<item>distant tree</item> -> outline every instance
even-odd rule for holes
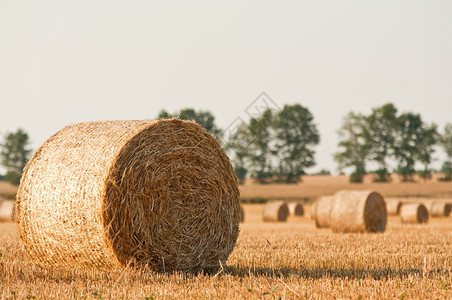
[[[366,120],[363,115],[350,112],[343,120],[342,126],[338,132],[340,138],[339,147],[342,148],[341,152],[336,153],[334,157],[339,165],[339,169],[341,172],[344,168],[351,167],[354,169],[350,177],[350,182],[354,182],[358,183],[362,182],[363,177],[366,173],[366,161],[370,154],[370,147],[366,140],[367,133],[366,130]]]
[[[0,154],[1,162],[2,166],[5,167],[7,172],[4,179],[14,184],[19,184],[22,173],[31,152],[31,150],[29,147],[29,138],[27,133],[23,129],[19,129],[15,132],[7,133],[4,138],[4,142],[0,144],[1,148]]]
[[[404,182],[413,180],[412,176],[415,174],[415,166],[416,160],[420,157],[419,146],[424,143],[424,125],[420,115],[411,113],[405,113],[399,116],[397,124],[397,137],[394,145],[395,147],[395,156],[399,162],[397,172],[401,175]]]
[[[314,175],[331,175],[331,172],[329,170],[325,169],[322,169],[319,171],[311,174]]]
[[[267,183],[269,178],[273,176],[274,169],[273,165],[274,147],[273,145],[274,133],[272,128],[273,124],[273,115],[271,110],[267,108],[260,117],[252,118],[247,126],[248,132],[247,140],[248,146],[248,153],[247,158],[249,161],[249,167],[250,175],[254,177],[259,183]]]
[[[433,154],[435,151],[435,145],[437,144],[439,137],[436,124],[431,124],[429,125],[423,124],[420,134],[420,141],[417,148],[416,159],[424,165],[424,168],[421,173],[421,176],[424,180],[431,179],[431,175],[432,171],[429,167],[432,162],[433,158]]]
[[[226,150],[232,152],[232,163],[240,184],[243,184],[244,181],[248,172],[247,167],[247,160],[249,156],[249,146],[251,142],[247,124],[241,122],[237,127],[235,132],[230,135],[228,140],[225,146]]]
[[[278,111],[275,116],[273,122],[273,126],[275,133],[275,147],[277,159],[279,162],[277,172],[279,176],[285,178],[286,183],[295,183],[299,181],[301,175],[305,174],[305,169],[315,165],[314,155],[315,151],[311,148],[319,143],[319,134],[312,115],[308,109],[298,104],[293,105],[285,105],[282,110]]]
[[[179,118],[183,120],[190,120],[195,122],[199,124],[204,127],[207,131],[219,139],[221,139],[222,135],[222,131],[215,123],[215,118],[211,112],[207,111],[196,111],[191,108],[185,108],[174,114],[171,114],[164,110],[160,111],[158,117],[159,119],[175,117],[175,118]]]
[[[380,107],[372,109],[372,112],[366,119],[367,126],[366,135],[367,142],[370,146],[370,159],[378,163],[379,167],[376,171],[378,177],[376,181],[381,182],[385,182],[389,180],[389,175],[387,159],[394,154],[394,143],[396,138],[397,116],[397,109],[391,102]]]
[[[443,179],[445,181],[451,181],[452,179],[452,123],[447,123],[444,129],[444,133],[440,136],[440,144],[442,147],[445,153],[446,153],[447,159],[443,164],[442,168],[442,172],[446,175]]]

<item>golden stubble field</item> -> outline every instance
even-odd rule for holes
[[[262,204],[244,204],[246,219],[242,225],[237,245],[223,269],[214,274],[157,274],[147,270],[127,270],[113,273],[94,270],[44,270],[28,259],[19,240],[14,223],[0,223],[0,299],[151,299],[166,298],[181,299],[230,298],[319,299],[347,298],[356,299],[366,298],[379,299],[452,299],[452,218],[432,219],[428,225],[402,225],[398,217],[390,217],[386,232],[382,234],[333,234],[327,229],[317,230],[308,216],[302,217],[290,217],[287,223],[262,223],[261,218]]]
[[[0,299],[9,299],[208,299],[212,298],[291,299],[452,299],[452,218],[434,218],[426,225],[402,225],[398,217],[390,217],[386,231],[382,234],[334,234],[328,229],[316,229],[313,221],[309,217],[309,205],[305,217],[290,217],[286,223],[262,223],[262,204],[244,204],[245,218],[236,247],[225,266],[215,274],[186,274],[182,273],[164,274],[153,273],[149,270],[125,270],[121,272],[106,272],[95,270],[46,270],[36,265],[27,257],[21,245],[14,222],[0,223]],[[433,181],[425,183],[401,183],[379,184],[368,182],[361,185],[350,185],[344,177],[309,176],[303,183],[291,186],[281,185],[260,185],[247,184],[240,187],[243,197],[288,198],[313,198],[334,192],[339,189],[372,189],[391,196],[414,196],[447,197],[452,194],[452,184]]]

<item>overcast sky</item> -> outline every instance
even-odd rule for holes
[[[337,167],[332,158],[338,143],[337,131],[345,114],[351,111],[369,113],[373,107],[392,101],[400,111],[420,112],[425,122],[436,122],[441,129],[452,120],[452,1],[239,1],[12,1],[0,0],[0,134],[22,128],[29,133],[33,148],[37,148],[51,135],[66,125],[89,120],[128,119],[153,119],[162,108],[171,112],[188,107],[212,111],[220,127],[225,128],[238,117],[247,120],[246,108],[263,90],[279,105],[300,103],[312,112],[321,134],[321,142],[317,149],[317,166],[308,172],[324,168],[334,171]]]

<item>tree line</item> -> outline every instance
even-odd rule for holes
[[[340,139],[339,145],[340,151],[333,156],[338,163],[341,170],[349,167],[353,169],[349,180],[353,182],[362,182],[364,175],[368,173],[376,174],[375,181],[386,182],[390,180],[390,162],[396,163],[396,168],[392,171],[401,175],[403,181],[412,181],[416,170],[416,163],[423,165],[423,169],[419,172],[422,178],[427,179],[431,178],[432,171],[431,166],[437,146],[441,146],[446,154],[447,160],[443,163],[441,171],[446,174],[442,180],[450,181],[452,177],[452,124],[446,124],[443,133],[439,133],[436,123],[427,123],[422,120],[421,115],[410,112],[399,113],[397,108],[390,102],[379,107],[373,108],[369,115],[350,112],[344,117],[341,128],[338,132]],[[370,162],[377,166],[376,170],[368,171],[367,166]]]
[[[408,112],[400,113],[391,102],[372,109],[369,115],[351,112],[344,117],[339,131],[339,151],[333,155],[341,172],[348,169],[352,170],[350,177],[350,182],[362,182],[364,174],[375,173],[375,181],[383,182],[390,181],[390,173],[399,173],[403,181],[411,181],[416,171],[416,162],[423,165],[420,175],[425,179],[430,178],[432,173],[431,165],[437,146],[441,146],[447,157],[440,170],[446,175],[441,180],[452,181],[452,124],[447,124],[440,134],[437,125],[425,123],[419,114]],[[301,181],[302,175],[307,174],[306,170],[315,165],[315,147],[320,143],[320,136],[313,116],[309,109],[299,104],[293,105],[285,105],[279,110],[266,109],[257,116],[250,119],[247,123],[243,122],[228,131],[229,135],[225,137],[225,133],[215,122],[215,118],[212,112],[187,108],[171,113],[163,110],[157,115],[158,119],[173,117],[197,122],[221,142],[231,158],[237,177],[242,184],[247,177],[251,177],[261,184],[278,182],[295,183]],[[0,163],[6,170],[6,175],[0,175],[0,178],[18,185],[24,167],[31,154],[29,136],[22,128],[14,132],[7,133],[0,144]],[[321,174],[329,174],[329,170],[322,170]],[[369,170],[369,165],[376,166],[373,170]],[[396,169],[391,168],[395,163]]]

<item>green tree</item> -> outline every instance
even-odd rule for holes
[[[295,183],[299,181],[301,175],[305,174],[305,169],[315,165],[315,161],[314,157],[315,151],[311,148],[318,144],[320,139],[319,134],[312,115],[308,109],[298,104],[293,105],[285,105],[282,110],[278,111],[275,115],[273,123],[273,127],[275,132],[275,147],[277,158],[279,162],[277,172],[280,177],[285,178],[286,183]]]
[[[397,172],[401,175],[404,182],[413,180],[413,175],[415,172],[415,165],[416,161],[420,156],[419,147],[424,141],[424,125],[420,115],[408,112],[399,116],[397,124],[397,137],[394,145],[395,149],[395,156],[399,162]]]
[[[447,158],[447,160],[443,163],[442,170],[445,174],[444,181],[451,181],[452,179],[452,123],[447,123],[444,129],[444,133],[440,136],[440,144],[446,154]]]
[[[417,150],[416,157],[418,161],[424,165],[424,169],[421,172],[421,176],[424,180],[431,179],[431,175],[432,171],[429,167],[433,159],[433,153],[436,151],[434,146],[438,143],[439,137],[436,124],[431,124],[429,125],[423,124],[420,134],[420,141],[418,145]]]
[[[158,114],[158,119],[169,118],[173,117],[182,119],[183,120],[190,120],[195,122],[199,124],[204,127],[207,131],[219,139],[221,139],[222,135],[222,131],[215,123],[215,118],[211,112],[207,111],[196,111],[191,108],[185,108],[174,114],[171,114],[164,110],[160,111],[159,116]]]
[[[388,158],[394,154],[394,147],[393,147],[397,134],[396,130],[397,124],[397,108],[392,103],[388,103],[382,106],[372,109],[372,113],[366,118],[367,127],[366,136],[367,142],[370,146],[370,159],[376,162],[380,166],[376,171],[378,177],[376,181],[381,182],[385,182],[389,180],[388,164],[387,162]]]
[[[234,167],[234,170],[239,180],[239,184],[243,184],[244,181],[248,172],[247,167],[247,160],[249,152],[248,147],[251,142],[247,124],[242,123],[237,126],[235,131],[230,135],[225,147],[227,151],[232,151],[232,163]]]
[[[338,133],[340,138],[339,147],[342,148],[341,152],[336,153],[334,157],[338,164],[341,171],[345,168],[352,167],[354,170],[350,177],[350,182],[362,182],[363,177],[366,173],[366,161],[370,154],[370,146],[366,139],[367,134],[366,129],[366,118],[362,115],[351,112],[343,118],[343,123]]]
[[[5,135],[4,139],[4,143],[0,144],[1,148],[0,154],[2,167],[5,167],[7,172],[4,179],[14,184],[19,184],[21,175],[26,164],[28,158],[31,152],[31,148],[28,148],[29,144],[29,138],[27,133],[23,129],[19,129],[15,132],[12,132]]]
[[[248,146],[248,153],[247,158],[249,161],[249,170],[251,175],[260,183],[267,183],[269,178],[273,176],[274,169],[272,161],[275,152],[273,143],[274,133],[272,128],[273,124],[273,114],[271,110],[267,108],[260,117],[252,118],[247,126],[248,132],[248,136],[247,140]]]

